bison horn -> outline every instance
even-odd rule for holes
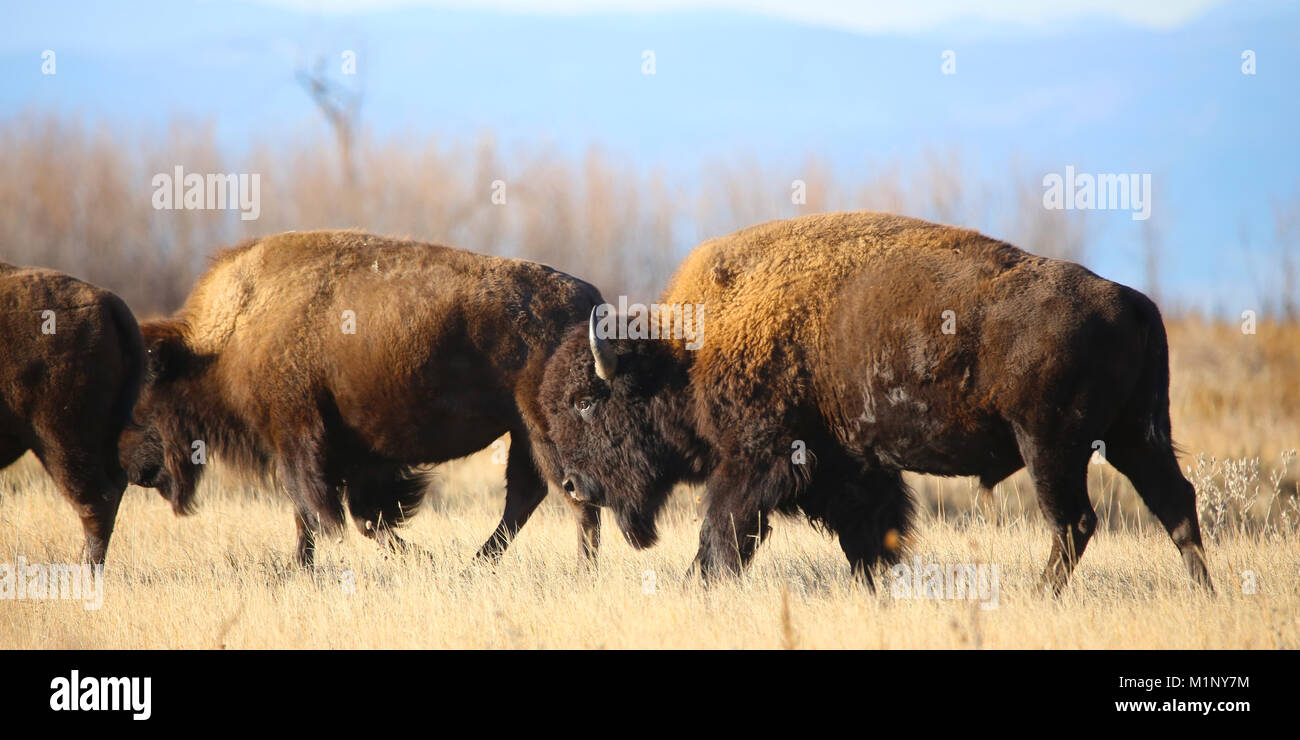
[[[598,336],[597,331],[597,307],[592,310],[589,321],[589,343],[595,363],[596,374],[603,380],[608,381],[613,378],[617,370],[618,359],[613,346],[605,339]]]

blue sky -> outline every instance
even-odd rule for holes
[[[872,161],[916,165],[927,152],[960,151],[963,165],[982,186],[1011,185],[1009,170],[1061,172],[1067,164],[1086,172],[1151,173],[1166,254],[1165,291],[1183,303],[1231,314],[1260,305],[1259,287],[1271,278],[1274,205],[1300,200],[1300,149],[1294,123],[1300,119],[1300,5],[1293,2],[1114,2],[1107,0],[888,3],[782,2],[596,2],[592,0],[453,2],[324,2],[201,3],[136,0],[111,4],[54,1],[6,7],[10,29],[0,37],[0,116],[31,109],[63,111],[148,129],[178,118],[212,122],[224,147],[237,154],[256,138],[322,135],[325,126],[292,77],[303,61],[344,49],[359,49],[366,89],[363,123],[380,136],[419,134],[469,138],[491,129],[505,142],[546,142],[576,155],[593,143],[638,167],[662,169],[683,178],[718,157],[752,156],[778,171],[817,155],[847,181],[863,180]],[[1142,287],[1139,227],[1124,214],[1097,212],[1097,238],[1088,264],[1106,276]],[[58,81],[35,74],[43,49],[59,50]],[[1257,57],[1257,74],[1242,75],[1240,54],[1249,48]],[[956,52],[957,75],[940,74],[941,52]],[[639,74],[644,49],[656,51],[656,75]],[[993,233],[996,224],[969,223]]]
[[[861,0],[856,2],[840,0],[718,0],[707,2],[694,0],[478,0],[474,2],[426,0],[265,0],[265,4],[301,10],[342,14],[414,7],[563,15],[697,11],[732,11],[863,33],[920,31],[958,22],[972,21],[1009,24],[1024,24],[1040,28],[1057,26],[1082,16],[1092,15],[1157,29],[1174,28],[1198,16],[1224,0],[1161,0],[1154,2],[1134,2],[1130,0],[1057,0],[1051,3],[1034,0],[987,0],[977,3],[966,0],[913,0],[907,3],[888,0]]]

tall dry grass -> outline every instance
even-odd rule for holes
[[[997,608],[981,609],[981,600],[893,598],[888,577],[874,594],[853,582],[837,544],[799,520],[780,520],[744,578],[706,589],[682,578],[697,541],[699,519],[689,490],[679,492],[663,521],[662,543],[651,551],[635,551],[609,530],[595,571],[581,565],[568,508],[553,497],[544,504],[496,569],[487,570],[470,559],[501,513],[501,469],[483,455],[442,467],[439,496],[404,532],[428,554],[388,560],[356,532],[323,546],[317,570],[303,573],[292,562],[292,511],[285,501],[214,480],[201,494],[202,508],[192,519],[177,519],[154,493],[132,488],[122,509],[99,610],[86,610],[80,601],[0,601],[0,649],[23,648],[951,648],[1300,648],[1300,595],[1294,585],[1300,557],[1297,537],[1225,531],[1207,546],[1218,595],[1211,599],[1188,583],[1175,549],[1163,531],[1137,520],[1096,535],[1065,594],[1057,599],[1045,595],[1035,586],[1049,545],[1046,528],[1032,513],[1004,518],[924,508],[909,553],[927,564],[981,564],[998,566]],[[63,562],[76,553],[80,535],[75,519],[38,469],[25,463],[0,475],[0,561]]]

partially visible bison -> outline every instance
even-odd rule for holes
[[[1043,582],[1056,593],[1062,589],[1097,525],[1086,487],[1087,468],[1096,440],[1171,534],[1193,579],[1209,589],[1193,489],[1180,473],[1170,435],[1167,336],[1156,305],[1137,291],[1101,278],[1077,264],[1038,257],[973,231],[889,215],[860,212],[818,215],[764,224],[700,244],[684,262],[661,299],[660,307],[703,306],[702,334],[684,334],[664,323],[656,339],[613,338],[594,310],[588,326],[574,327],[547,367],[541,395],[572,498],[612,508],[627,539],[640,548],[656,542],[655,517],[676,482],[705,481],[709,504],[694,565],[708,578],[740,572],[768,531],[772,512],[803,513],[836,534],[854,572],[870,583],[872,566],[899,560],[913,507],[900,472],[977,476],[986,489],[1026,465],[1054,536]]]
[[[31,449],[79,514],[84,532],[83,562],[103,565],[127,479],[117,456],[119,436],[128,422],[141,385],[145,364],[141,335],[133,315],[121,299],[110,292],[52,270],[17,267],[0,262],[0,469],[9,465]]]
[[[386,548],[404,544],[392,530],[413,512],[423,496],[424,479],[411,468],[469,455],[509,432],[505,514],[479,556],[498,558],[547,492],[546,477],[558,482],[558,467],[536,396],[545,364],[567,327],[583,320],[602,299],[594,286],[540,264],[350,231],[287,233],[246,242],[220,253],[175,317],[142,324],[151,370],[135,414],[139,424],[122,437],[122,457],[132,483],[157,488],[178,513],[188,513],[209,450],[240,468],[273,474],[295,504],[299,563],[312,564],[318,536],[342,530],[345,504],[359,530]],[[590,556],[598,543],[599,510],[576,503],[582,548]]]

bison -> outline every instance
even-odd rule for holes
[[[121,455],[132,483],[157,489],[179,514],[189,513],[209,450],[241,470],[273,475],[295,504],[299,563],[311,566],[319,536],[341,531],[345,505],[359,531],[392,551],[405,545],[393,530],[416,510],[426,483],[415,467],[469,455],[509,432],[511,440],[505,467],[506,500],[503,518],[478,555],[497,559],[547,492],[547,479],[559,481],[558,466],[537,397],[545,362],[574,321],[581,323],[602,297],[592,285],[538,263],[475,254],[464,250],[349,231],[315,231],[252,239],[218,254],[175,316],[141,325],[151,370],[136,410],[137,423],[122,436]],[[582,550],[591,557],[598,541],[599,509],[576,503]]]
[[[84,532],[83,562],[103,565],[127,479],[117,455],[119,436],[129,422],[146,367],[142,339],[135,318],[122,300],[113,293],[52,270],[17,267],[0,262],[0,468],[5,468],[31,449],[78,512]]]
[[[1160,313],[1148,297],[1072,263],[1039,257],[976,232],[887,214],[858,212],[816,215],[767,223],[701,244],[687,258],[660,299],[658,340],[610,336],[611,321],[594,310],[587,326],[574,327],[547,366],[541,396],[564,472],[563,487],[575,500],[610,507],[630,544],[644,548],[656,542],[655,518],[676,482],[704,482],[708,506],[693,567],[707,579],[740,572],[768,532],[771,512],[801,513],[836,535],[855,575],[870,584],[872,567],[899,561],[913,506],[901,471],[947,476],[977,476],[985,489],[1026,466],[1054,536],[1043,581],[1054,593],[1063,588],[1097,525],[1086,487],[1086,471],[1097,440],[1103,442],[1108,462],[1125,474],[1174,540],[1193,579],[1209,589],[1193,488],[1180,472],[1171,438],[1167,341]],[[703,306],[701,325],[686,334],[669,324],[689,305]]]

